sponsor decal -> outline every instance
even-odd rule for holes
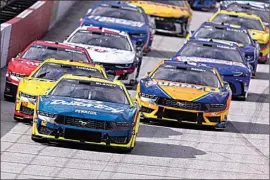
[[[98,101],[92,103],[88,101],[79,100],[81,101],[76,100],[69,102],[62,100],[53,100],[53,101],[49,103],[52,105],[60,105],[73,106],[93,108],[99,109],[103,109],[109,111],[113,113],[120,113],[125,111],[123,109],[110,107],[106,105],[102,102],[98,102]]]
[[[236,29],[228,28],[225,30],[231,31],[243,33],[243,32],[246,33],[248,32],[244,29]]]
[[[78,69],[85,70],[93,71],[96,72],[97,70],[98,69],[84,67],[82,66],[74,66]]]
[[[218,48],[228,49],[232,49],[235,50],[237,48],[235,47],[230,47],[221,45],[217,45]]]
[[[84,114],[97,115],[97,112],[84,110],[75,110],[76,113]]]
[[[65,51],[69,52],[82,54],[82,52],[81,51],[77,51],[69,49],[65,49]]]
[[[148,81],[148,85],[151,86],[155,85],[164,86],[178,87],[187,88],[194,88],[200,90],[204,90],[205,88],[206,87],[199,86],[197,85],[185,84],[173,82],[162,82]]]
[[[109,17],[93,16],[88,16],[89,19],[93,19],[101,22],[108,22],[120,24],[127,25],[135,27],[142,27],[144,24],[145,23],[133,21],[122,19],[113,18]]]
[[[23,63],[28,64],[26,65],[38,66],[41,64],[37,62],[27,61],[20,61]]]

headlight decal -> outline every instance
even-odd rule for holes
[[[55,114],[53,114],[45,112],[37,111],[37,117],[42,120],[44,121],[53,122],[54,122],[54,121],[57,117],[57,115]]]

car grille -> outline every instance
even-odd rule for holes
[[[55,121],[56,123],[61,124],[73,126],[78,127],[89,128],[94,129],[109,130],[113,129],[112,123],[111,125],[110,122],[103,121],[99,120],[89,119],[78,118],[66,116],[58,116]]]
[[[124,144],[128,143],[127,139],[128,141],[128,137],[126,136],[111,136],[110,139],[112,142],[112,143],[119,144]]]
[[[128,69],[126,68],[131,68],[133,64],[117,64],[103,63],[99,63],[106,69],[116,69],[123,68]]]
[[[68,139],[84,141],[95,142],[99,143],[100,141],[101,143],[101,133],[99,132],[95,132],[80,130],[65,128],[64,137],[64,138]]]
[[[27,115],[33,116],[34,112],[34,109],[33,109],[23,106],[20,107],[20,112]]]
[[[218,117],[206,117],[208,118],[210,122],[220,122],[220,116],[216,116]]]
[[[171,99],[164,98],[160,98],[157,100],[157,104],[160,105],[170,107],[185,109],[189,110],[206,111],[207,109],[207,108],[204,104],[195,102],[183,101]]]
[[[178,111],[167,109],[159,108],[158,112],[156,114],[157,117],[160,118],[166,118],[173,119],[181,121],[188,121],[192,122],[203,121],[203,118],[202,113],[194,113],[182,111]]]
[[[156,27],[157,29],[161,29],[171,31],[176,31],[175,23],[184,24],[182,23],[187,23],[187,19],[185,18],[164,18],[160,17],[152,16],[155,20]]]

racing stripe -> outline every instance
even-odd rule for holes
[[[198,97],[191,101],[194,101],[195,102],[200,100],[204,98],[209,95],[210,95],[210,92],[202,96]]]
[[[168,98],[172,98],[171,94],[170,96],[166,91],[163,90],[165,89],[163,89],[158,85],[155,86],[158,87]]]

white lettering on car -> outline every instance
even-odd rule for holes
[[[56,105],[62,105],[73,106],[86,107],[90,107],[88,108],[92,107],[98,109],[103,109],[109,111],[113,113],[120,113],[125,111],[123,109],[115,108],[110,107],[106,105],[102,102],[100,102],[96,101],[95,103],[91,103],[88,101],[75,101],[67,102],[63,100],[54,100],[49,104]]]
[[[75,112],[80,113],[86,114],[97,115],[97,112],[84,110],[75,110]]]
[[[153,85],[168,86],[180,87],[187,88],[194,88],[200,90],[204,90],[205,88],[201,86],[193,85],[189,84],[185,84],[173,82],[157,82],[154,81],[150,82],[152,83],[148,82],[148,85]]]
[[[108,22],[120,24],[129,25],[135,27],[141,27],[145,24],[141,22],[132,21],[130,20],[120,19],[109,17],[93,16],[88,16],[89,19],[93,19],[97,20],[101,22]]]

